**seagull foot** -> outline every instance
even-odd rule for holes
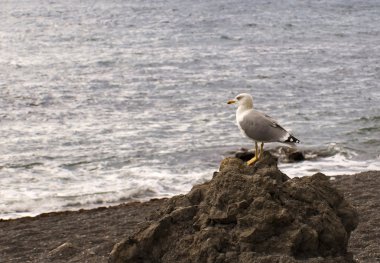
[[[252,160],[247,161],[247,165],[249,166],[254,164],[260,159],[256,158],[256,156],[251,159]]]

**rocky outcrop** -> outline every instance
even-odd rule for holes
[[[352,262],[352,257],[347,251],[347,243],[351,232],[358,225],[358,217],[355,210],[331,184],[328,177],[320,173],[307,177],[290,179],[277,168],[277,159],[266,153],[263,160],[249,168],[242,160],[235,158],[227,158],[222,161],[219,172],[215,172],[211,181],[194,187],[188,194],[177,196],[167,200],[152,220],[142,225],[136,233],[115,245],[109,259],[111,263],[129,262],[299,262]]]

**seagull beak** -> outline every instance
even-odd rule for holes
[[[230,100],[226,103],[228,104],[232,104],[236,103],[236,100]]]

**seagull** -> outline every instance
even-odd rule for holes
[[[236,120],[239,128],[244,135],[255,142],[255,156],[247,162],[247,165],[252,165],[263,157],[263,151],[264,143],[273,142],[287,143],[292,144],[301,142],[281,126],[273,119],[267,115],[254,109],[253,106],[253,99],[251,95],[246,93],[238,94],[234,99],[228,101],[227,104],[232,104],[236,103],[238,106],[236,113]],[[261,142],[260,153],[258,150],[258,142]]]

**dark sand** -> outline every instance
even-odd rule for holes
[[[354,258],[359,262],[366,262],[371,263],[380,262],[380,171],[371,171],[348,176],[347,175],[337,176],[335,181],[332,181],[335,186],[344,193],[345,198],[357,209],[359,216],[359,224],[356,230],[354,230],[349,242],[348,250],[354,254]]]
[[[114,244],[133,232],[139,223],[143,222],[164,203],[166,199],[160,199],[142,203],[132,203],[106,208],[68,212],[49,213],[34,217],[0,221],[0,262],[106,262]],[[349,244],[349,251],[353,253],[355,259],[359,262],[380,262],[380,171],[338,176],[332,181],[335,186],[343,192],[345,197],[359,211],[360,221],[358,228],[352,233]]]

